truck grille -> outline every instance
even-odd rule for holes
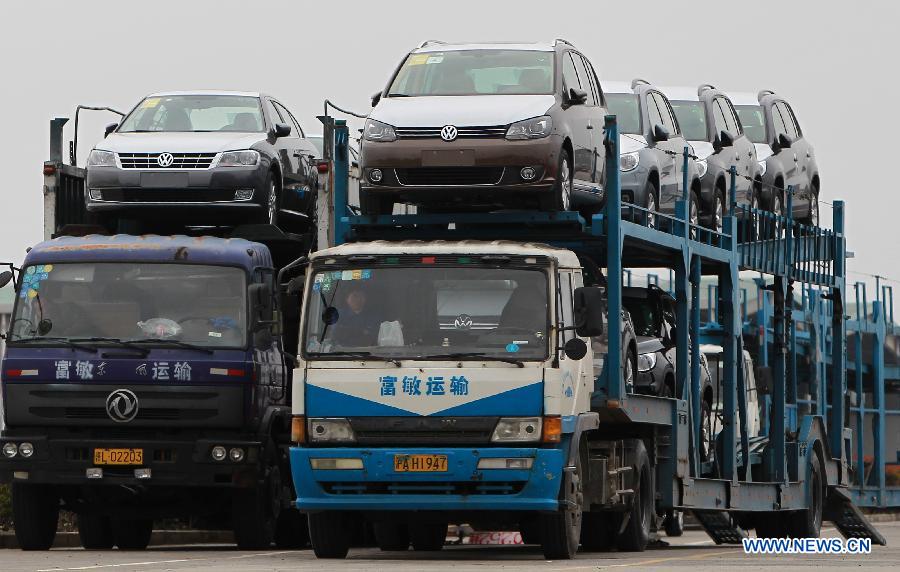
[[[422,168],[400,168],[396,170],[399,183],[406,186],[457,186],[480,185],[494,185],[499,183],[503,175],[504,167],[424,167]]]
[[[204,409],[150,408],[140,409],[135,419],[139,421],[154,421],[201,420],[214,418],[218,412],[216,409]],[[105,409],[100,407],[85,407],[69,406],[67,407],[32,407],[29,412],[35,416],[50,419],[85,420],[109,420],[108,414]]]
[[[172,163],[167,167],[162,167],[158,161],[159,156],[163,153],[118,153],[119,160],[123,169],[208,169],[211,165],[217,153],[170,153],[172,156]]]
[[[466,481],[445,483],[439,482],[326,482],[321,484],[327,494],[336,495],[375,494],[407,495],[438,494],[475,495],[473,494],[510,495],[517,494],[523,490],[525,482],[470,482]]]
[[[439,445],[488,444],[498,421],[498,417],[466,417],[414,418],[406,419],[402,418],[354,417],[349,419],[359,445]]]
[[[457,127],[457,138],[461,139],[466,138],[504,138],[508,129],[507,125],[500,125],[498,126],[471,126]],[[418,139],[437,138],[441,138],[441,131],[442,127],[399,127],[394,129],[398,138]]]

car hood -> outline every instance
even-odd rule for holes
[[[761,162],[764,161],[773,154],[772,150],[770,146],[766,144],[755,143],[754,145],[756,150],[757,160]]]
[[[700,160],[704,160],[714,153],[713,145],[707,141],[693,140],[688,142],[693,149],[695,154]]]
[[[626,134],[620,134],[619,139],[620,153],[627,153],[637,151],[648,146],[646,140],[642,135]]]
[[[642,354],[653,353],[664,350],[664,346],[659,338],[655,337],[641,336],[636,336],[636,345],[638,354]]]
[[[254,144],[265,138],[264,133],[206,132],[173,132],[161,133],[154,133],[113,133],[96,145],[95,149],[117,152],[133,153],[148,152],[203,152],[207,153],[250,148]]]
[[[368,116],[372,119],[398,127],[438,127],[446,125],[465,126],[484,126],[505,125],[518,121],[546,114],[556,101],[554,95],[480,95],[478,96],[439,96],[383,98]]]

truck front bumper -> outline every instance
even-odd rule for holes
[[[296,506],[303,511],[338,510],[497,510],[556,511],[564,464],[563,449],[523,448],[378,448],[309,448],[295,447],[290,450],[291,467],[297,496]],[[394,455],[447,455],[448,470],[443,472],[394,472]],[[363,468],[359,470],[313,470],[310,461],[316,458],[362,459]],[[487,458],[533,458],[531,469],[478,469],[478,461]]]

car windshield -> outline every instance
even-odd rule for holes
[[[636,94],[619,93],[607,93],[606,96],[609,113],[617,116],[617,122],[620,133],[642,135],[640,108],[638,97]]]
[[[766,143],[766,130],[763,110],[761,106],[757,105],[737,105],[735,108],[744,130],[745,135],[754,143]]]
[[[376,263],[377,268],[365,267],[343,270],[317,270],[312,278],[312,291],[308,297],[303,352],[310,359],[329,359],[335,357],[369,355],[394,359],[407,358],[457,359],[538,360],[547,357],[549,320],[548,311],[547,275],[543,268],[484,268],[473,259],[470,266],[421,265],[416,267],[386,267],[383,262]],[[434,256],[421,259],[434,261]]]
[[[623,296],[622,301],[624,306],[630,313],[635,330],[635,334],[639,336],[657,337],[660,333],[660,321],[661,317],[656,306],[649,297],[627,297]]]
[[[96,338],[120,341],[151,340],[163,342],[183,342],[212,348],[245,346],[245,272],[238,268],[189,264],[119,263],[60,263],[27,266],[21,273],[19,293],[11,322],[9,342],[16,343],[64,344],[80,340],[92,341]]]
[[[707,140],[707,126],[705,112],[702,103],[696,101],[672,100],[670,102],[674,111],[680,127],[685,138],[692,141],[703,141]]]
[[[454,50],[443,52],[413,53],[409,55],[397,74],[388,92],[388,97],[417,96],[514,94],[553,94],[554,53],[549,51],[486,49],[482,50]]]
[[[214,131],[237,132],[264,132],[264,125],[259,98],[248,96],[216,95],[171,95],[145,98],[122,122],[117,131],[121,133],[138,132],[205,132]]]

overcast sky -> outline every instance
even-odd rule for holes
[[[308,131],[317,131],[324,98],[353,109],[367,111],[371,94],[381,89],[405,52],[427,38],[451,41],[569,39],[590,59],[602,80],[628,80],[639,76],[660,85],[697,85],[704,82],[732,91],[775,90],[789,98],[805,134],[815,147],[821,174],[823,200],[846,199],[851,270],[900,279],[900,190],[894,178],[900,140],[897,110],[900,4],[893,2],[670,2],[534,2],[454,1],[442,2],[253,2],[209,1],[95,2],[85,0],[74,2],[4,2],[0,28],[0,111],[0,154],[5,175],[0,196],[0,261],[21,262],[26,247],[42,239],[42,163],[48,156],[48,119],[72,115],[77,104],[106,105],[126,111],[148,92],[171,89],[217,88],[266,91],[282,99]],[[115,116],[95,113],[82,121],[79,163]],[[823,204],[822,219],[830,222],[831,209]],[[850,274],[850,283],[864,277]]]

